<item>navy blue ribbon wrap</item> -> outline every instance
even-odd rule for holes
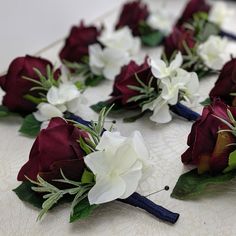
[[[156,217],[161,220],[168,222],[172,224],[176,223],[179,217],[179,214],[177,213],[172,212],[163,207],[160,206],[156,204],[147,198],[143,196],[136,192],[132,194],[132,195],[125,199],[118,199],[118,201],[140,208],[148,212],[152,215]],[[75,121],[81,124],[88,126],[92,123],[90,122],[85,120],[73,114],[67,114],[67,119],[70,119]]]
[[[175,104],[177,105],[170,106],[170,110],[174,113],[190,121],[196,121],[200,116],[201,115],[193,111],[189,108],[180,103]]]

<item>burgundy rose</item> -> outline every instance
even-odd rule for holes
[[[24,57],[19,57],[12,61],[7,72],[7,74],[0,77],[0,85],[2,89],[6,92],[5,96],[3,98],[2,104],[7,107],[11,111],[25,114],[33,112],[36,108],[36,104],[29,101],[24,98],[24,95],[29,94],[35,96],[39,95],[37,91],[30,91],[31,88],[37,86],[36,84],[23,78],[23,76],[33,78],[31,79],[39,80],[39,78],[33,69],[36,68],[42,73],[42,75],[46,76],[46,68],[48,65],[52,68],[51,62],[42,58],[29,56]]]
[[[226,63],[223,68],[220,74],[218,79],[215,84],[214,88],[211,90],[210,95],[211,99],[213,99],[215,97],[219,97],[223,100],[229,105],[236,106],[236,101],[235,96],[231,96],[230,93],[236,93],[236,59],[232,59],[232,60]]]
[[[49,126],[41,131],[34,143],[31,150],[28,162],[22,167],[19,173],[17,178],[19,181],[23,181],[27,180],[25,176],[35,181],[38,174],[44,179],[48,181],[55,179],[61,178],[60,169],[62,170],[66,177],[72,180],[80,180],[85,166],[83,158],[84,154],[77,140],[82,136],[85,137],[86,134],[79,129],[72,125],[67,123],[66,121],[61,118],[53,118],[50,122]]]
[[[79,26],[73,26],[71,29],[70,33],[65,42],[65,44],[61,51],[59,55],[61,60],[65,60],[71,62],[76,62],[80,63],[83,58],[83,57],[88,56],[88,47],[93,44],[98,43],[98,37],[100,34],[101,30],[99,30],[94,26],[84,26],[83,22],[81,22]]]
[[[210,5],[204,0],[190,0],[187,4],[182,14],[177,23],[177,25],[182,25],[182,24],[187,22],[192,19],[194,14],[198,12],[204,12],[208,13],[210,9]]]
[[[146,4],[144,4],[139,0],[136,1],[134,1],[127,3],[124,5],[122,10],[118,21],[116,25],[116,29],[123,28],[121,27],[127,26],[130,28],[134,36],[140,36],[139,27],[140,22],[145,21],[149,15],[149,12]]]
[[[214,173],[212,174],[218,173],[225,169],[228,165],[229,154],[234,150],[235,150],[235,146],[227,146],[228,144],[235,143],[236,137],[229,132],[224,131],[218,133],[219,130],[225,129],[229,129],[224,123],[214,116],[222,118],[230,122],[227,113],[227,109],[230,110],[234,117],[236,117],[236,108],[230,107],[225,104],[219,100],[215,100],[212,105],[205,107],[203,111],[202,116],[193,124],[191,132],[189,135],[187,143],[189,147],[182,155],[182,162],[185,164],[192,164],[197,166],[199,174],[207,172]]]
[[[190,49],[194,47],[196,42],[195,41],[193,35],[194,34],[192,31],[188,30],[186,30],[182,27],[174,27],[173,32],[165,39],[164,44],[164,50],[166,55],[168,59],[171,57],[173,53],[179,51],[184,55],[186,54],[186,49],[185,51],[184,43],[186,43],[186,44]]]
[[[138,91],[132,89],[128,87],[129,85],[136,86],[140,87],[141,86],[138,81],[137,82],[136,76],[145,84],[147,85],[149,81],[152,76],[151,70],[147,63],[148,62],[143,63],[142,65],[138,65],[133,61],[130,62],[130,63],[122,68],[121,72],[116,78],[113,87],[113,91],[110,96],[114,97],[110,100],[112,102],[119,103],[123,106],[137,106],[137,104],[135,103],[128,103],[128,100],[133,97],[139,94]]]

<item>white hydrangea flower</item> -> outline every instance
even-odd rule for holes
[[[170,16],[164,15],[164,14],[160,12],[155,12],[157,13],[151,13],[147,19],[147,23],[150,27],[154,29],[159,30],[166,34],[166,35],[170,33],[172,29],[172,26],[173,24],[170,18]]]
[[[129,56],[133,56],[139,53],[139,52],[141,48],[141,42],[140,38],[136,37],[133,36],[130,29],[126,26],[116,31],[108,32],[103,33],[99,38],[99,41],[105,46],[109,48],[118,49],[129,54]]]
[[[158,57],[152,56],[149,61],[149,63],[151,67],[152,74],[157,78],[161,79],[172,75],[175,74],[177,68],[180,68],[183,62],[183,58],[181,53],[179,52],[178,52],[175,58],[170,64],[169,66],[162,60]]]
[[[209,21],[210,21],[220,26],[220,27],[226,23],[229,18],[235,14],[234,10],[228,8],[226,4],[223,2],[217,2],[213,4],[211,9],[209,13]]]
[[[152,58],[150,63],[153,75],[158,79],[158,85],[161,90],[161,94],[157,98],[151,102],[146,104],[142,107],[143,111],[148,109],[153,111],[153,115],[149,118],[153,121],[157,123],[167,123],[171,121],[172,117],[169,109],[169,105],[176,105],[178,102],[180,96],[188,102],[193,102],[198,96],[199,82],[197,74],[194,72],[188,72],[179,67],[182,65],[182,57],[181,53],[178,53],[175,59],[171,62],[169,68],[165,62],[159,59],[156,60]]]
[[[39,104],[37,108],[39,110],[34,113],[33,113],[36,119],[41,122],[49,120],[54,117],[63,117],[63,112],[68,111],[74,113],[75,113],[79,110],[80,104],[84,102],[84,100],[80,92],[75,85],[69,82],[65,82],[60,84],[59,87],[53,86],[50,88],[47,94],[47,103],[45,102]]]
[[[88,197],[90,204],[99,204],[112,201],[119,198],[124,199],[128,197],[135,192],[142,177],[145,172],[148,173],[149,165],[148,161],[149,155],[148,149],[145,145],[144,140],[140,132],[136,131],[128,138],[122,136],[117,132],[113,132],[105,131],[102,136],[100,142],[96,148],[98,151],[91,153],[84,158],[86,164],[96,176],[96,183],[88,193]]]
[[[216,70],[220,70],[225,63],[230,59],[230,53],[229,53],[227,48],[228,46],[228,40],[219,36],[211,35],[208,39],[208,40],[198,46],[198,52],[199,56],[203,59],[204,63],[210,68]]]
[[[120,73],[122,67],[128,63],[129,61],[129,57],[128,53],[116,48],[108,48],[102,49],[102,48],[99,44],[95,44],[90,46],[89,47],[89,64],[91,69],[94,74],[99,75],[104,75],[105,77],[106,78],[110,80],[114,80],[116,76]]]
[[[39,121],[42,122],[47,121],[54,117],[63,117],[63,112],[55,106],[51,104],[47,103],[41,103],[37,106],[38,110],[37,111],[33,113],[34,117]]]

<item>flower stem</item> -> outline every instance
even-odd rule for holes
[[[180,103],[175,104],[177,105],[170,106],[170,110],[176,114],[190,121],[194,121],[198,119],[200,116],[199,114],[193,111],[189,108]]]
[[[232,33],[221,30],[220,32],[220,36],[226,37],[232,40],[235,40],[236,42],[236,35],[235,35]]]
[[[174,224],[176,223],[179,217],[179,214],[177,213],[172,212],[163,207],[160,206],[156,204],[147,198],[143,196],[142,196],[136,192],[132,194],[132,195],[125,199],[120,199],[118,200],[122,202],[131,205],[135,207],[138,207],[148,212],[159,219]]]

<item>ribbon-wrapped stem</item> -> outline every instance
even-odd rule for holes
[[[170,110],[176,114],[190,121],[195,121],[200,117],[200,113],[199,115],[198,113],[193,111],[189,108],[180,103],[175,104],[177,105],[170,106]]]
[[[232,33],[224,31],[225,30],[221,30],[220,32],[220,36],[230,38],[228,39],[236,41],[236,35]]]
[[[179,217],[179,214],[170,211],[165,208],[154,203],[146,197],[142,196],[136,192],[132,194],[132,195],[125,199],[119,199],[119,201],[120,201],[133,206],[136,207],[140,208],[148,212],[159,219],[171,223],[171,224],[175,224],[177,221]]]

